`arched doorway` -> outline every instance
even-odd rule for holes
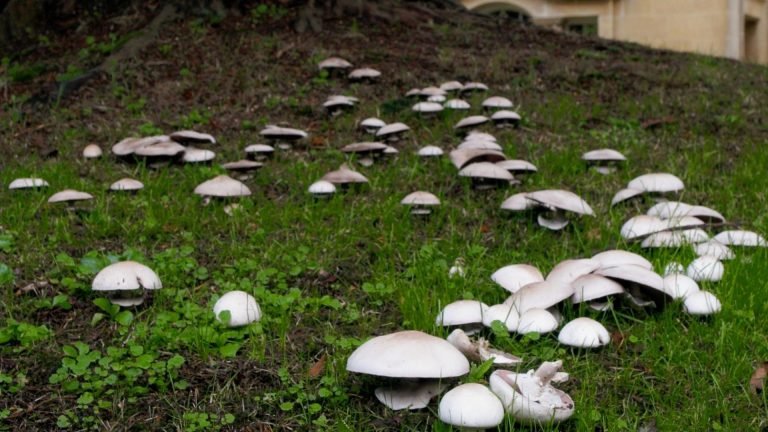
[[[487,3],[472,9],[475,12],[492,15],[511,20],[523,22],[527,23],[531,22],[531,14],[527,12],[524,8],[518,6],[507,2],[499,2],[495,3]]]

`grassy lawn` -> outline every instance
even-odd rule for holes
[[[16,84],[5,67],[0,137],[3,141],[0,203],[0,430],[451,430],[436,418],[437,404],[416,412],[393,412],[374,400],[375,380],[344,371],[348,354],[372,336],[410,328],[447,337],[433,322],[443,305],[459,299],[479,299],[490,305],[502,302],[508,293],[489,279],[494,270],[511,263],[530,263],[546,273],[562,259],[587,257],[617,247],[648,257],[659,273],[671,260],[688,264],[695,256],[691,248],[644,250],[618,236],[622,222],[652,206],[651,198],[610,207],[611,196],[635,176],[660,170],[678,175],[687,185],[679,200],[712,207],[743,228],[768,234],[765,115],[768,98],[768,71],[763,67],[572,36],[514,25],[437,24],[412,35],[403,28],[333,22],[320,36],[294,35],[288,17],[252,17],[180,22],[132,61],[117,67],[67,100],[33,110],[23,103],[34,91],[29,79]],[[537,367],[543,361],[561,359],[572,380],[559,386],[573,397],[577,411],[571,420],[555,426],[526,426],[507,421],[499,430],[669,431],[768,429],[768,399],[751,393],[747,384],[757,364],[768,359],[768,250],[738,247],[720,282],[702,284],[722,301],[723,311],[709,320],[687,316],[676,302],[657,312],[620,309],[602,314],[564,305],[565,319],[590,315],[612,332],[612,343],[599,350],[571,350],[558,344],[556,334],[537,337],[485,331],[494,346],[523,358],[522,371]],[[528,159],[540,169],[517,187],[475,191],[446,158],[423,160],[414,151],[428,143],[449,150],[460,142],[452,127],[465,114],[445,112],[432,120],[412,114],[405,91],[454,79],[484,81],[491,92],[468,97],[476,115],[485,96],[502,94],[517,103],[524,120],[521,129],[483,129],[496,135],[508,158]],[[245,183],[254,191],[231,217],[223,211],[228,202],[213,201],[207,206],[191,191],[200,183],[224,172],[218,163],[240,159],[266,123],[286,122],[311,133],[302,148],[279,153]],[[217,160],[210,166],[177,165],[158,169],[115,161],[106,151],[121,138],[183,129],[194,128],[217,136]],[[112,260],[141,261],[157,271],[165,286],[127,314],[106,306],[90,289],[95,274]],[[577,218],[562,232],[545,231],[529,215],[504,213],[499,204],[514,192],[564,188],[583,196],[597,216]],[[396,155],[365,169],[338,150],[346,144],[367,139],[354,126],[369,115],[407,123],[412,129]],[[21,62],[43,71],[34,83],[41,84],[88,60],[81,53],[95,43],[72,38],[52,43]],[[211,306],[224,293],[237,289],[253,294],[263,310],[263,320],[243,328],[227,329],[216,321]],[[350,84],[316,74],[315,63],[331,53],[383,71],[380,84]],[[346,161],[368,177],[371,183],[318,201],[305,192],[310,184]],[[612,146],[629,158],[620,171],[607,177],[588,170],[579,158],[584,151]],[[414,190],[430,190],[443,204],[430,218],[413,218],[399,201]],[[80,212],[45,203],[49,195],[66,187],[86,191],[96,198]],[[354,112],[330,119],[321,111],[322,100],[337,92],[361,98]],[[27,193],[5,188],[16,177],[46,178],[51,188]],[[109,183],[130,176],[147,185],[135,195],[106,192]],[[105,158],[83,161],[79,152],[91,141],[105,148]],[[460,256],[465,261],[466,277],[450,278],[447,271]],[[106,30],[95,29],[94,40],[109,40]],[[488,374],[463,379],[486,382]]]

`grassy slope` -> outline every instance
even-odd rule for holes
[[[0,425],[15,430],[50,429],[54,423],[80,428],[283,430],[288,428],[358,430],[444,430],[429,412],[393,413],[378,405],[371,394],[376,382],[344,373],[345,357],[367,337],[409,327],[444,335],[431,324],[441,305],[459,298],[478,298],[490,304],[503,300],[505,294],[488,279],[496,267],[515,262],[531,262],[546,272],[561,259],[587,256],[612,247],[638,248],[621,243],[617,230],[626,218],[649,207],[650,201],[609,209],[610,196],[631,178],[649,171],[671,171],[687,182],[681,199],[719,209],[729,218],[764,233],[768,158],[764,145],[767,70],[761,67],[690,55],[681,55],[509,25],[441,24],[419,30],[361,22],[333,22],[324,34],[297,36],[290,31],[290,18],[232,18],[215,25],[199,20],[174,24],[137,60],[124,65],[52,109],[18,115],[19,99],[72,64],[83,66],[98,56],[81,35],[58,40],[20,62],[45,65],[46,74],[29,83],[8,85],[3,108],[3,185],[18,176],[38,175],[50,181],[53,190],[71,187],[94,193],[93,211],[82,216],[44,205],[50,191],[24,194],[1,190],[3,239],[13,238],[0,259],[14,271],[13,281],[4,283],[2,302],[10,341],[0,347]],[[631,430],[655,424],[661,430],[754,430],[766,427],[768,415],[764,398],[751,396],[745,386],[756,362],[768,358],[765,250],[744,250],[726,266],[725,280],[709,287],[723,300],[724,312],[709,322],[687,318],[676,304],[662,312],[645,315],[626,311],[599,317],[617,337],[615,343],[597,352],[571,352],[560,347],[553,336],[537,339],[492,335],[495,344],[526,359],[523,369],[560,357],[574,379],[563,387],[576,399],[577,415],[562,430]],[[525,128],[496,134],[509,156],[533,161],[541,171],[525,180],[520,190],[555,187],[579,192],[596,210],[597,218],[580,220],[562,233],[543,232],[531,219],[499,213],[498,205],[512,190],[479,193],[457,178],[448,160],[424,162],[411,153],[421,145],[436,144],[449,149],[459,141],[450,131],[459,114],[423,121],[409,112],[410,102],[399,99],[407,89],[454,79],[482,81],[521,105]],[[219,160],[236,160],[264,123],[286,121],[312,133],[311,150],[280,155],[248,182],[254,193],[235,217],[225,216],[221,202],[202,208],[193,186],[221,171],[218,167],[176,167],[158,171],[102,160],[84,163],[78,153],[90,141],[107,148],[125,136],[193,127],[216,134],[220,142]],[[338,147],[362,139],[354,131],[355,121],[371,115],[407,122],[414,130],[397,159],[362,170],[371,180],[371,186],[319,203],[306,197],[307,185],[345,160]],[[89,281],[109,254],[141,259],[157,270],[166,286],[125,327],[108,318],[91,325],[95,307]],[[209,307],[221,292],[239,288],[255,293],[266,315],[260,325],[226,333],[215,324]],[[384,81],[372,87],[316,78],[315,62],[331,53],[384,71]],[[609,178],[585,171],[578,158],[583,151],[607,146],[619,149],[630,159],[625,170]],[[398,204],[403,195],[418,188],[435,192],[445,204],[430,221],[412,220]],[[318,108],[327,94],[352,93],[363,100],[355,113],[329,121]],[[134,197],[105,194],[107,184],[125,175],[143,180],[148,188]],[[643,251],[660,269],[671,259],[689,261],[692,251]],[[466,260],[467,278],[449,280],[446,270],[459,255]],[[40,338],[19,322],[47,326],[52,335]],[[73,308],[48,307],[55,295],[66,294]],[[643,121],[664,118],[672,121],[657,128],[643,128]],[[94,29],[95,41],[108,41],[107,29]],[[38,292],[22,293],[18,289],[38,280]],[[40,155],[56,148],[59,156],[46,159]],[[80,352],[63,348],[81,341]]]

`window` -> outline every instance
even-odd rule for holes
[[[578,17],[576,18],[567,18],[563,20],[563,29],[568,32],[574,33],[587,36],[598,36],[598,26],[597,17]]]

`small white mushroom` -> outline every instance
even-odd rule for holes
[[[685,299],[683,305],[685,312],[694,315],[711,315],[721,311],[722,305],[715,295],[706,291],[700,291],[689,294]]]
[[[724,266],[717,258],[706,255],[697,258],[690,263],[686,270],[686,274],[693,279],[697,281],[721,281],[724,271]]]
[[[103,153],[101,148],[95,144],[88,144],[83,150],[82,154],[84,158],[89,159],[93,159],[101,157]]]
[[[439,404],[438,413],[440,420],[447,424],[467,430],[483,430],[496,427],[502,423],[504,416],[504,408],[498,397],[485,386],[475,383],[469,383],[455,387],[444,395]]]
[[[318,198],[329,197],[333,195],[336,191],[336,186],[332,183],[328,181],[324,180],[319,180],[309,185],[308,192]]]
[[[544,277],[538,268],[528,264],[511,264],[498,269],[491,275],[491,279],[498,284],[511,293],[519,291],[522,287],[532,283],[544,281]]]
[[[17,178],[10,183],[8,187],[9,190],[27,189],[31,189],[47,187],[49,186],[48,182],[42,179],[38,178]]]
[[[261,319],[261,310],[254,297],[246,292],[237,290],[228,292],[219,298],[213,308],[214,315],[218,320],[223,322],[221,314],[225,311],[229,311],[229,320],[223,323],[229,327],[238,327],[246,325]]]
[[[198,185],[194,191],[195,194],[207,197],[228,198],[247,196],[251,195],[251,191],[245,184],[226,175],[221,175],[206,181]]]
[[[561,330],[558,336],[558,341],[562,344],[575,347],[584,348],[594,348],[606,345],[610,342],[610,335],[605,327],[598,322],[590,318],[585,317],[581,317],[568,322]]]
[[[422,157],[429,158],[439,157],[444,154],[443,150],[439,147],[431,145],[423,147],[418,150],[417,154]]]
[[[401,200],[401,204],[411,208],[411,214],[416,215],[428,215],[432,212],[432,208],[439,206],[440,202],[439,198],[430,192],[422,191],[417,191],[407,195]]]
[[[109,189],[112,191],[130,191],[134,192],[143,189],[144,187],[143,183],[137,180],[129,178],[123,178],[118,180],[111,184]]]
[[[718,233],[713,239],[723,244],[735,246],[764,247],[768,246],[768,241],[761,235],[755,232],[742,230],[729,230]]]

